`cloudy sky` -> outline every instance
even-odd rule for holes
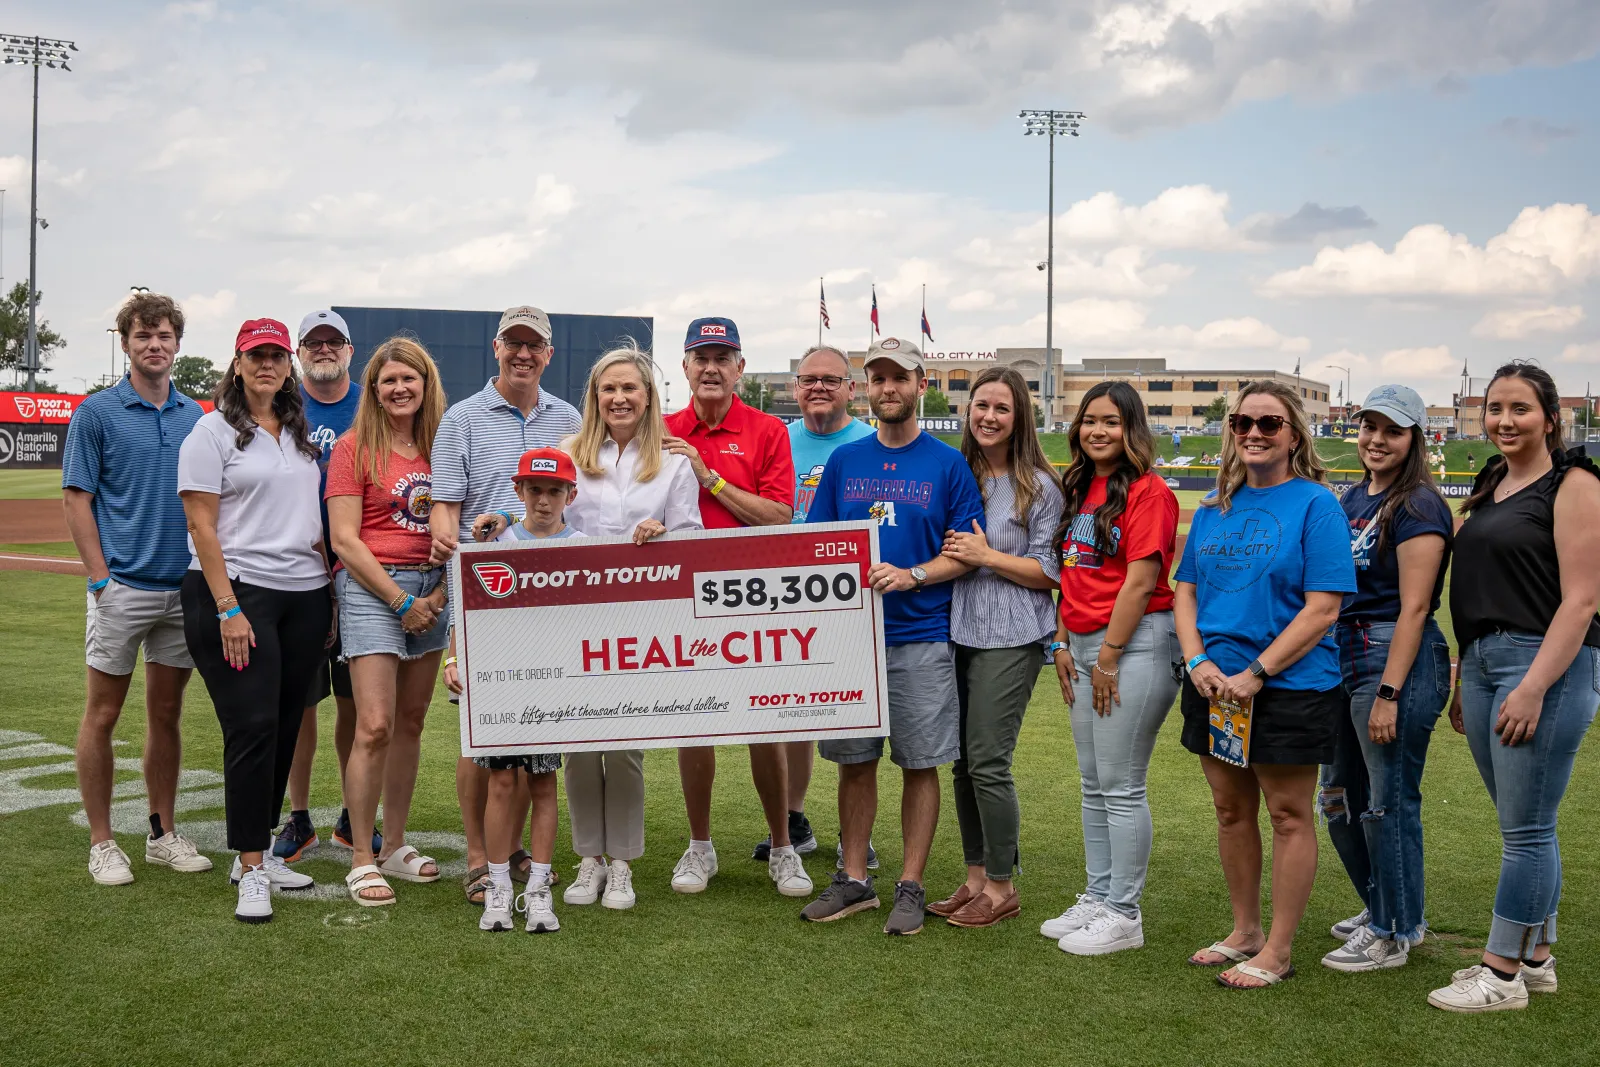
[[[45,316],[69,339],[54,379],[74,390],[110,366],[107,326],[131,284],[176,294],[191,318],[185,351],[225,360],[238,321],[263,314],[289,320],[328,304],[491,309],[528,301],[558,312],[653,314],[667,355],[693,315],[730,314],[741,324],[752,369],[778,369],[816,337],[817,278],[825,276],[835,341],[865,343],[869,284],[875,282],[886,331],[915,336],[923,284],[938,351],[1043,344],[1047,147],[1021,130],[1019,107],[1085,110],[1082,137],[1057,143],[1056,338],[1069,361],[1103,355],[1165,356],[1171,366],[1283,367],[1335,382],[1350,367],[1357,397],[1381,381],[1406,381],[1443,404],[1468,362],[1475,377],[1512,356],[1538,357],[1570,394],[1600,383],[1600,122],[1600,10],[1592,0],[896,0],[770,5],[730,1],[546,0],[200,0],[170,3],[81,1],[50,6],[7,4],[3,30],[75,39],[82,51],[71,72],[43,71],[40,282]],[[26,276],[28,72],[0,69],[0,184],[6,192],[3,269],[7,283]]]

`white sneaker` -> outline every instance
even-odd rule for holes
[[[1363,926],[1354,933],[1341,948],[1331,951],[1322,958],[1323,965],[1337,971],[1355,973],[1397,968],[1405,965],[1408,958],[1408,947],[1392,939],[1378,937],[1369,926]]]
[[[1526,1008],[1528,1001],[1528,990],[1520,975],[1509,981],[1501,980],[1486,966],[1480,964],[1454,972],[1451,985],[1430,992],[1427,999],[1430,1005],[1448,1011],[1464,1013],[1477,1013]]]
[[[1040,928],[1040,934],[1049,939],[1058,941],[1063,937],[1087,925],[1102,908],[1102,902],[1085,894],[1080,894],[1076,902],[1059,916],[1044,922]]]
[[[1124,950],[1143,947],[1142,916],[1128,917],[1109,907],[1101,906],[1096,913],[1086,924],[1060,938],[1057,946],[1063,951],[1074,955],[1089,956],[1108,954]]]
[[[619,910],[627,910],[634,906],[636,898],[632,885],[632,871],[628,862],[613,859],[606,874],[606,888],[601,900],[602,906],[608,909]]]
[[[491,883],[485,891],[483,912],[478,925],[480,930],[492,932],[506,932],[513,929],[514,921],[512,913],[513,901],[513,893],[510,887]]]
[[[798,854],[792,848],[783,852],[773,851],[769,857],[769,876],[775,884],[780,894],[789,897],[809,897],[813,891],[813,884]]]
[[[235,916],[238,921],[254,924],[264,923],[272,920],[271,885],[268,873],[263,866],[257,866],[244,873],[235,881],[238,886],[238,895]]]
[[[687,849],[676,865],[671,882],[671,888],[677,892],[690,894],[699,893],[705,890],[718,869],[716,853],[712,851],[700,852],[692,848]]]
[[[517,912],[526,914],[526,932],[531,933],[559,932],[560,927],[558,919],[553,910],[552,896],[549,887],[546,885],[536,889],[530,888],[516,898],[515,905]]]
[[[272,888],[282,891],[296,891],[311,888],[314,884],[314,879],[310,876],[293,870],[272,854],[269,847],[263,854],[262,866],[268,878]],[[242,867],[241,858],[235,856],[230,873],[230,882],[235,885],[240,884]]]
[[[92,846],[90,851],[88,869],[95,883],[102,885],[125,885],[134,882],[134,877],[129,858],[113,840],[109,839]]]
[[[579,866],[577,875],[564,891],[563,896],[564,903],[575,906],[590,905],[599,900],[607,881],[608,868],[606,864],[591,857],[584,857]]]
[[[1364,909],[1359,913],[1332,925],[1330,929],[1331,936],[1342,942],[1346,942],[1360,929],[1369,925],[1371,919],[1369,909]]]
[[[210,859],[200,854],[192,842],[175,831],[170,831],[158,839],[147,837],[145,841],[145,863],[160,865],[185,873],[203,873],[211,870],[213,865]]]
[[[1520,976],[1528,993],[1557,993],[1557,982],[1554,957],[1551,956],[1543,967],[1531,968],[1524,964],[1520,969]]]

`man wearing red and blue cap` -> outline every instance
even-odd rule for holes
[[[701,486],[700,511],[706,529],[789,524],[793,515],[794,473],[787,428],[782,421],[743,404],[736,392],[745,365],[736,324],[726,317],[695,318],[688,327],[683,365],[691,390],[691,404],[666,417],[666,450],[687,457]],[[752,774],[771,832],[768,871],[780,893],[790,896],[808,896],[813,886],[790,839],[787,797],[787,769],[781,744],[750,745]],[[709,746],[679,749],[679,766],[691,832],[691,843],[675,869],[671,888],[689,894],[703,891],[718,869],[710,831],[711,790],[715,775],[715,749]]]

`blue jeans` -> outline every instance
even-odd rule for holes
[[[1450,696],[1450,657],[1448,643],[1431,616],[1424,624],[1420,645],[1397,702],[1395,740],[1381,745],[1372,741],[1367,728],[1393,637],[1395,623],[1339,623],[1336,633],[1348,715],[1341,717],[1334,760],[1322,767],[1320,801],[1330,839],[1370,916],[1370,927],[1376,935],[1408,945],[1420,942],[1425,932],[1423,850],[1420,785],[1432,731]]]
[[[1077,674],[1070,717],[1080,774],[1087,881],[1086,894],[1128,917],[1137,916],[1148,869],[1154,831],[1146,791],[1147,772],[1159,731],[1178,691],[1179,651],[1172,612],[1145,614],[1130,638],[1117,666],[1120,701],[1107,716],[1098,716],[1093,707],[1092,672],[1106,634],[1105,628],[1086,634],[1069,633],[1069,644]]]
[[[1501,630],[1477,639],[1463,652],[1461,674],[1462,713],[1466,735],[1478,770],[1496,807],[1503,844],[1501,869],[1486,951],[1512,959],[1529,959],[1536,944],[1556,942],[1556,917],[1562,874],[1556,827],[1558,809],[1571,776],[1576,754],[1600,704],[1600,649],[1584,646],[1558,681],[1546,693],[1533,740],[1514,746],[1503,745],[1493,729],[1502,703],[1525,676],[1541,646],[1542,635]]]

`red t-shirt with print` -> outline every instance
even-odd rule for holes
[[[668,432],[687,441],[699,451],[702,461],[733,486],[770,500],[793,507],[795,478],[787,424],[773,416],[751,407],[734,395],[727,415],[715,429],[710,429],[696,414],[693,403],[665,417]],[[706,529],[736,528],[746,526],[702,486],[699,499],[702,522]]]
[[[1117,596],[1126,580],[1129,561],[1159,556],[1159,580],[1149,599],[1145,614],[1173,610],[1173,592],[1168,578],[1174,558],[1179,509],[1175,495],[1159,474],[1150,471],[1130,485],[1126,508],[1113,528],[1111,546],[1101,546],[1094,519],[1096,510],[1105,502],[1107,478],[1098,476],[1092,480],[1087,496],[1062,541],[1061,618],[1068,632],[1091,633],[1108,625]]]
[[[354,436],[347,433],[336,441],[328,465],[325,498],[356,495],[362,499],[360,538],[380,563],[396,565],[428,562],[431,540],[428,519],[432,504],[430,463],[421,457],[409,459],[391,451],[386,465],[380,465],[381,483],[372,482],[369,462],[357,468]]]

